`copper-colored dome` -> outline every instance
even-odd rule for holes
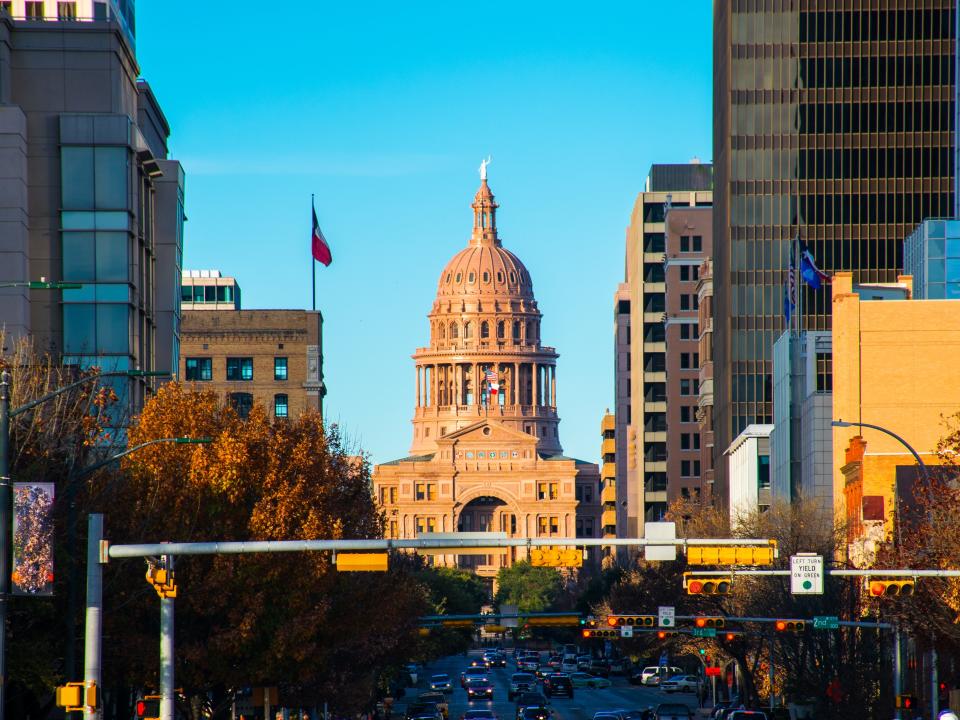
[[[530,276],[522,262],[512,253],[501,246],[487,245],[472,246],[459,251],[448,263],[441,274],[438,285],[437,298],[447,298],[451,296],[482,295],[514,296],[520,298],[533,299],[533,290]]]

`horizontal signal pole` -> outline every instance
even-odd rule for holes
[[[866,577],[960,577],[960,570],[940,569],[832,569],[824,571],[826,574],[837,576]],[[791,570],[787,569],[759,570],[748,569],[742,570],[698,570],[694,573],[699,576],[729,576],[733,575],[744,576],[791,576]]]
[[[591,547],[614,546],[644,547],[649,546],[681,546],[717,545],[740,546],[750,545],[763,546],[775,545],[775,541],[769,539],[693,538],[661,539],[631,538],[462,538],[448,538],[439,539],[422,538],[412,539],[293,540],[273,541],[199,542],[106,545],[106,551],[101,553],[104,559],[136,558],[163,555],[201,555],[331,551],[377,551],[431,549],[449,550],[452,555],[460,548],[497,548],[574,546]]]

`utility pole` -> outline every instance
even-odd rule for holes
[[[11,574],[12,493],[9,452],[10,438],[10,397],[12,376],[6,369],[0,373],[0,720],[5,719],[6,653],[6,630]]]
[[[165,596],[161,597],[160,668],[160,720],[174,720],[174,598]],[[173,569],[173,557],[169,555],[162,555],[161,560],[162,566],[167,569],[168,577],[172,577]]]
[[[769,683],[769,701],[771,711],[775,706],[775,701],[774,684],[775,680],[774,661],[774,654],[775,632],[772,626],[771,627],[769,642],[769,671],[768,675]]]
[[[895,697],[899,697],[902,693],[901,660],[901,632],[898,624],[894,631],[894,658],[893,669],[894,675],[893,679],[894,683],[894,693]],[[896,708],[895,713],[896,720],[902,720],[902,712],[900,708]]]
[[[92,684],[98,689],[102,687],[101,680],[102,600],[102,583],[103,571],[100,554],[101,542],[103,538],[103,514],[91,513],[88,518],[86,602],[85,625],[84,680],[88,687]],[[84,720],[97,720],[99,716],[99,709],[94,707],[85,707],[84,712]]]

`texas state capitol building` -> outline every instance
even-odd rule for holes
[[[481,166],[481,186],[473,201],[473,229],[469,244],[449,261],[440,275],[436,298],[430,313],[430,345],[415,351],[415,405],[410,457],[374,466],[373,488],[385,511],[387,537],[410,538],[429,532],[504,532],[511,537],[596,537],[599,530],[599,471],[595,464],[563,456],[558,432],[556,350],[540,343],[541,314],[535,300],[531,277],[522,262],[501,244],[496,227],[497,204]],[[508,555],[438,555],[436,563],[474,569],[480,576],[493,577],[501,567],[526,555],[526,548],[511,549]]]

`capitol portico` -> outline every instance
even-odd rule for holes
[[[374,467],[374,490],[386,513],[388,537],[411,538],[423,533],[494,531],[517,537],[571,536],[596,537],[599,530],[599,475],[597,465],[562,456],[557,409],[557,351],[540,343],[541,314],[534,297],[531,276],[521,261],[501,244],[496,225],[497,204],[486,180],[486,163],[481,168],[481,185],[473,201],[473,229],[469,244],[449,261],[440,275],[436,298],[429,314],[430,344],[415,351],[415,402],[411,456]],[[520,549],[505,556],[441,556],[437,562],[471,568],[488,577],[526,552]]]

